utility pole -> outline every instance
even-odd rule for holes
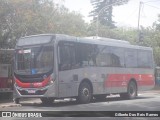
[[[139,29],[140,25],[140,19],[141,13],[141,9],[143,2],[140,1],[139,6],[138,21],[138,28],[137,35],[138,33],[137,38],[138,38],[137,43],[141,42],[140,41],[140,36],[139,38],[140,34],[140,27]]]

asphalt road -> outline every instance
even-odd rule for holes
[[[21,101],[21,105],[17,105],[9,101],[8,102],[2,101],[4,102],[0,103],[0,111],[53,111],[51,112],[58,111],[60,112],[65,111],[119,111],[117,112],[124,111],[160,111],[160,91],[152,91],[143,92],[139,93],[139,95],[136,99],[130,100],[121,99],[118,95],[109,96],[106,100],[101,101],[97,101],[95,100],[92,102],[88,104],[77,104],[75,100],[70,101],[70,99],[61,100],[59,101],[55,101],[54,103],[47,105],[42,105],[39,99],[32,99],[24,101],[25,100]],[[160,118],[154,117],[135,117],[137,118],[129,117],[121,117],[117,120],[122,119],[126,120],[129,119],[134,120],[132,119],[139,120],[148,120],[152,119],[155,120],[155,119],[159,120]],[[71,120],[73,119],[78,120],[81,118],[72,116],[70,117],[67,116],[67,118],[62,117],[54,118],[48,117],[44,119],[46,119],[50,120],[51,119],[67,119]],[[87,117],[87,120],[90,119],[94,120],[96,119],[97,120],[97,117]],[[99,119],[107,119],[107,117],[100,116]],[[117,117],[115,118],[112,117],[108,119],[117,119]],[[18,118],[11,118],[12,120],[16,120]],[[83,113],[82,116],[83,118]],[[0,120],[2,119],[1,117]]]

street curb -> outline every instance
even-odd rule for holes
[[[154,93],[158,94],[159,93],[160,95],[160,90],[151,90],[149,91],[141,91],[138,93],[148,93],[152,92],[152,95]]]
[[[0,108],[11,107],[19,107],[23,105],[19,104],[15,104],[13,101],[8,103],[7,102],[3,103],[0,103]],[[21,103],[25,102],[35,104],[36,101],[37,103],[37,100],[32,99],[28,99],[26,100],[21,101],[23,102],[19,102]]]
[[[12,104],[0,105],[0,108],[11,107],[20,107],[22,105],[20,104],[13,104],[15,103]]]

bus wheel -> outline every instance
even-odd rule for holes
[[[133,81],[132,80],[129,84],[128,88],[127,92],[128,90],[127,95],[128,93],[128,98],[130,99],[134,99],[137,95],[137,87],[135,82]]]
[[[121,93],[120,96],[121,98],[134,99],[137,95],[137,87],[135,82],[133,81],[131,81],[128,86],[127,93]]]
[[[128,86],[127,93],[121,93],[120,96],[122,99],[134,99],[137,95],[137,87],[135,82],[133,81],[131,81]]]
[[[15,98],[14,100],[15,104],[19,104],[20,102],[20,98]]]
[[[78,102],[83,104],[88,103],[91,101],[92,95],[91,86],[86,82],[84,82],[80,84],[78,98]]]
[[[54,100],[53,98],[40,98],[42,102],[42,104],[52,104]]]

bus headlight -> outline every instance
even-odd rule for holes
[[[52,73],[50,76],[50,83],[53,84],[55,80],[55,75]]]

